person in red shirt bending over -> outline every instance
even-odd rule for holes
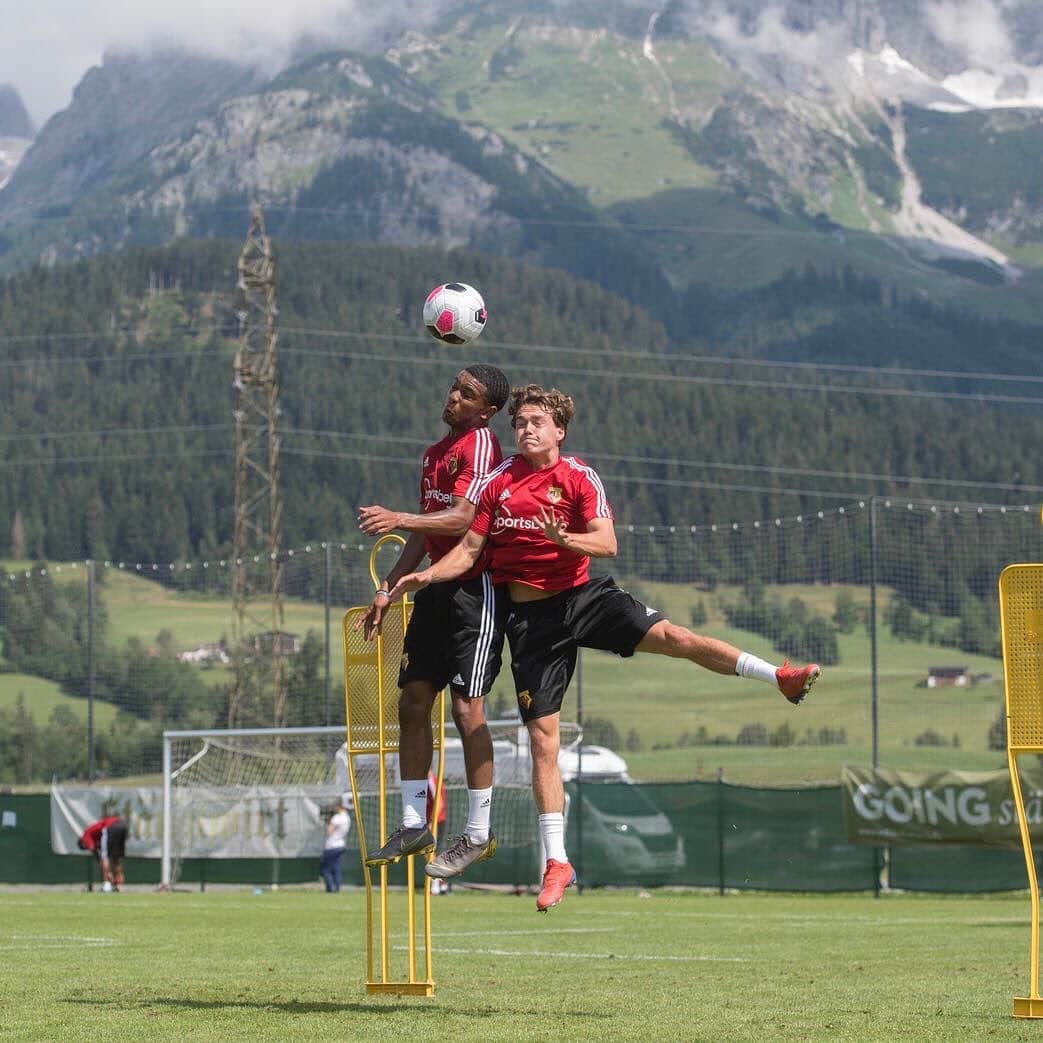
[[[92,852],[97,860],[103,880],[103,890],[108,891],[113,890],[117,891],[124,885],[123,861],[125,854],[127,831],[126,823],[119,816],[110,816],[89,825],[80,836],[78,842],[80,849]]]
[[[506,625],[519,710],[530,736],[533,791],[548,859],[536,908],[542,912],[559,902],[576,877],[564,847],[564,790],[558,766],[560,708],[575,667],[578,647],[606,650],[627,658],[640,651],[685,659],[714,672],[752,678],[769,683],[797,705],[821,674],[818,665],[777,667],[723,641],[693,633],[630,596],[609,577],[589,579],[589,559],[614,557],[617,549],[612,513],[599,475],[576,457],[562,455],[561,447],[575,410],[572,398],[557,390],[530,385],[512,389],[509,408],[519,452],[494,470],[481,491],[472,528],[452,551],[424,571],[402,576],[390,593],[391,599],[463,573],[490,548],[493,583],[507,585],[513,609]]]
[[[449,580],[432,585],[416,598],[406,633],[398,683],[401,690],[399,703],[402,821],[382,846],[366,858],[369,865],[391,864],[406,855],[432,852],[435,844],[426,813],[429,774],[433,758],[431,713],[436,694],[448,685],[452,699],[452,713],[462,741],[467,779],[469,812],[465,830],[425,865],[426,876],[444,880],[460,874],[471,864],[494,856],[497,844],[490,826],[493,778],[493,746],[484,711],[484,700],[500,671],[508,599],[503,591],[497,592],[487,572],[486,555],[478,554]],[[502,458],[499,443],[487,423],[507,402],[510,386],[504,373],[492,365],[474,364],[458,373],[448,394],[442,416],[450,431],[424,452],[420,486],[420,514],[397,512],[378,505],[361,507],[359,523],[366,535],[379,535],[398,528],[411,534],[359,625],[368,641],[377,633],[390,599],[389,590],[401,576],[414,570],[426,554],[434,564],[453,548],[472,523],[480,487]]]

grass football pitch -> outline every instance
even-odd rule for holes
[[[462,891],[433,900],[436,997],[427,1000],[365,993],[364,898],[359,890],[332,895],[306,888],[254,893],[250,888],[159,895],[133,888],[119,895],[41,889],[0,891],[0,1035],[6,1040],[549,1040],[969,1040],[1037,1039],[1042,1025],[1011,1019],[1012,997],[1028,994],[1029,902],[1026,894],[983,897],[729,895],[629,891],[572,893],[546,916],[535,913],[533,897]],[[401,960],[404,938],[393,938],[394,955]]]

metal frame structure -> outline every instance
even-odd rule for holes
[[[1039,989],[1040,957],[1040,892],[1024,798],[1016,758],[1019,753],[1043,753],[1043,564],[1012,564],[1003,569],[999,581],[999,591],[1007,732],[1007,759],[1029,884],[1031,908],[1030,940],[1030,989],[1028,997],[1015,997],[1013,1005],[1013,1017],[1043,1019],[1043,1001]]]
[[[238,306],[239,340],[234,362],[235,469],[233,547],[233,596],[235,615],[235,681],[228,707],[228,726],[233,729],[241,719],[257,663],[268,664],[252,682],[271,693],[272,725],[279,728],[286,720],[286,669],[280,635],[283,629],[280,470],[278,342],[275,260],[261,209],[255,205],[238,264]],[[268,561],[268,585],[263,591],[248,569],[263,557]],[[248,649],[248,637],[268,629],[272,649]]]
[[[405,907],[407,954],[405,977],[393,974],[390,955],[391,903],[388,865],[378,867],[378,904],[375,912],[373,871],[366,863],[368,844],[360,777],[364,765],[376,762],[378,784],[377,847],[388,839],[387,780],[392,757],[399,752],[397,671],[411,606],[407,596],[399,602],[388,606],[383,619],[382,633],[372,642],[363,642],[354,626],[367,611],[365,605],[347,610],[343,622],[348,767],[356,816],[366,895],[367,927],[367,993],[433,996],[435,991],[432,962],[430,879],[421,873],[423,888],[420,932],[423,946],[423,974],[418,974],[418,934],[416,900],[416,855],[405,857]],[[434,750],[443,751],[445,738],[445,691],[437,696],[432,712]],[[444,757],[440,756],[431,826],[437,840],[437,825],[444,773]],[[375,558],[380,547],[389,542],[405,543],[401,537],[390,533],[377,541],[370,555],[370,573],[376,589],[379,585]]]

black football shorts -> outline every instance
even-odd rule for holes
[[[464,582],[450,581],[432,584],[417,593],[404,640],[404,652],[398,679],[399,688],[411,681],[429,681],[437,691],[449,686],[453,694],[473,698],[483,697],[490,691],[501,667],[505,617],[511,606],[506,590],[494,588],[488,573]]]
[[[622,657],[630,657],[649,629],[665,617],[655,609],[649,608],[616,585],[612,577],[602,577],[544,599],[513,604],[507,626],[515,685],[520,714],[524,722],[560,712],[564,695],[575,669],[578,647],[584,647],[612,652]]]
[[[127,834],[127,825],[121,820],[111,824],[102,831],[99,841],[97,851],[98,856],[117,860],[124,858]]]

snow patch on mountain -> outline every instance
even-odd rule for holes
[[[1043,108],[1043,67],[1029,67],[1015,63],[1009,63],[997,71],[973,68],[937,80],[903,57],[893,46],[886,44],[876,53],[856,50],[847,55],[847,66],[854,76],[854,85],[870,89],[875,96],[903,101],[937,111],[954,113],[997,108]]]
[[[1043,108],[1043,69],[1012,65],[999,72],[977,69],[969,69],[956,75],[949,76],[941,81],[942,87],[966,103],[965,109],[1018,108]]]
[[[5,187],[32,143],[31,139],[11,137],[0,137],[0,192]]]

